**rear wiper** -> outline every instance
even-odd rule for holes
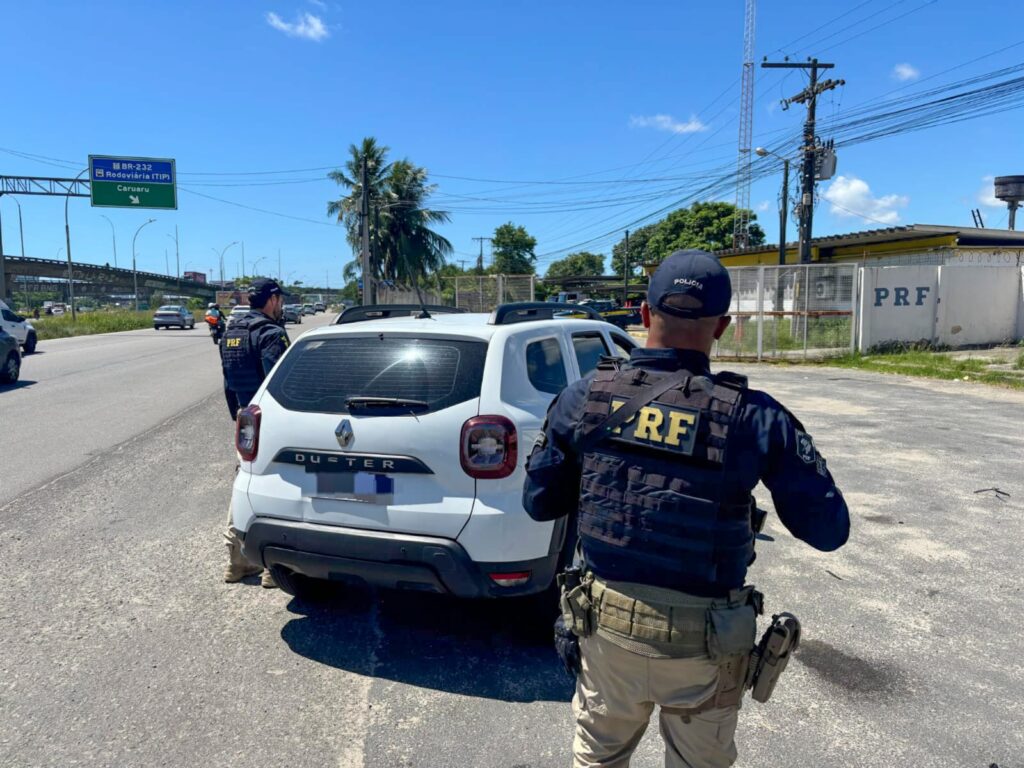
[[[347,399],[345,403],[348,408],[374,408],[378,407],[385,408],[391,407],[412,409],[417,408],[427,409],[430,405],[425,401],[412,399],[366,396],[354,396]]]

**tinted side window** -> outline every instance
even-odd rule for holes
[[[637,346],[636,343],[614,332],[611,336],[614,348],[614,355],[627,359],[630,357],[631,350]]]
[[[601,357],[610,354],[600,333],[581,333],[573,335],[573,346],[579,364],[581,376],[585,376],[596,368]]]
[[[536,389],[542,392],[553,394],[557,394],[567,386],[567,378],[560,346],[556,339],[546,339],[530,343],[526,349],[527,372],[530,381]]]
[[[2,309],[2,315],[4,320],[10,322],[19,322],[19,317],[12,312],[6,309]]]

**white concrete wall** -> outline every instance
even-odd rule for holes
[[[1021,282],[1021,289],[1019,295],[1017,317],[1017,339],[1024,339],[1024,266],[1020,266],[1020,271],[1019,278]]]
[[[861,270],[859,334],[859,349],[863,352],[878,344],[889,341],[915,342],[923,340],[931,342],[934,338],[940,266],[896,266],[892,267],[866,267]]]
[[[936,339],[940,345],[959,346],[996,343],[1013,340],[1017,335],[1017,321],[1021,289],[1019,267],[995,267],[979,268],[967,266],[943,266],[940,273],[941,299],[937,312]]]

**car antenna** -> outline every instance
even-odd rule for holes
[[[423,301],[422,294],[417,290],[418,297],[421,305],[421,312],[416,319],[432,319],[432,315],[430,314],[428,310],[425,302]]]

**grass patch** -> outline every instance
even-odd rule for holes
[[[139,311],[121,310],[115,311],[79,312],[76,321],[72,321],[70,313],[59,316],[47,316],[31,320],[40,341],[76,336],[109,333],[142,329],[153,327],[153,311]]]
[[[919,350],[910,351],[880,354],[868,354],[854,353],[822,360],[820,364],[825,365],[887,373],[926,377],[947,380],[967,380],[1024,390],[1024,377],[1007,372],[989,369],[989,361],[975,358],[956,358],[949,355]],[[1015,367],[1024,368],[1024,353],[1018,357]]]
[[[1020,352],[1016,360],[1013,367],[1018,370],[1024,370],[1024,352]]]

